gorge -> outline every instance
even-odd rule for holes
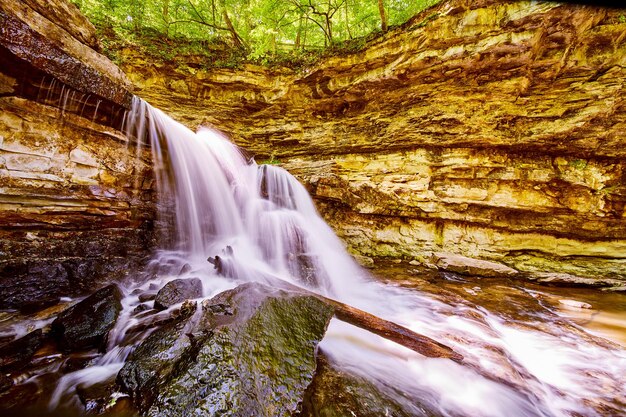
[[[614,333],[588,327],[559,304],[581,310],[585,303],[565,298],[567,294],[593,298],[593,307],[623,314],[624,252],[623,92],[626,27],[619,10],[536,2],[444,1],[350,55],[331,57],[303,71],[248,66],[235,70],[145,61],[132,50],[121,51],[121,70],[97,52],[94,28],[68,2],[29,0],[21,4],[1,1],[2,84],[0,265],[2,324],[0,406],[15,413],[33,404],[37,413],[108,413],[112,415],[446,415],[503,416],[620,415],[624,408],[624,325],[613,320]],[[282,286],[283,280],[364,310],[442,342],[464,356],[462,361],[428,358],[333,318],[330,306],[319,299]],[[528,281],[601,287],[612,292],[549,289]],[[344,244],[363,265],[375,267],[376,280],[343,251]],[[194,130],[188,129],[132,95],[131,90]],[[319,211],[342,242],[315,213]]]

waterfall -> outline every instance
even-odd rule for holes
[[[65,391],[75,380],[83,383],[91,376],[93,381],[117,371],[127,354],[127,348],[118,353],[117,344],[128,345],[127,332],[143,320],[133,309],[140,304],[138,294],[181,276],[202,277],[205,298],[247,281],[270,281],[273,276],[339,300],[405,326],[449,345],[466,357],[467,366],[449,360],[426,358],[398,345],[334,319],[321,346],[336,365],[376,383],[382,392],[400,398],[410,415],[469,416],[588,416],[617,415],[626,395],[626,353],[623,348],[587,334],[584,330],[570,325],[557,326],[560,319],[550,316],[550,326],[542,326],[540,318],[521,321],[463,302],[434,297],[416,290],[380,283],[357,265],[326,223],[321,219],[304,187],[284,169],[271,165],[258,165],[218,132],[208,129],[193,132],[139,99],[135,99],[127,121],[128,135],[141,143],[147,137],[152,148],[159,199],[159,216],[163,234],[161,247],[146,271],[125,287],[124,313],[110,336],[109,353],[94,363],[92,375],[87,369],[66,375],[59,385]],[[63,399],[58,391],[54,397],[54,406]],[[207,258],[221,268],[218,275]]]

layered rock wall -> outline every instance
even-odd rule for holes
[[[474,1],[450,0],[422,13],[404,26],[371,42],[362,52],[330,58],[303,73],[247,67],[242,70],[203,70],[197,62],[185,67],[129,61],[124,67],[147,99],[189,125],[207,124],[222,130],[261,160],[270,159],[283,165],[308,185],[323,215],[356,254],[413,258],[430,265],[431,255],[442,252],[498,261],[528,273],[559,272],[585,277],[625,279],[626,254],[626,125],[625,82],[626,78],[626,11],[553,3],[522,1]]]
[[[137,153],[136,147],[119,131],[125,111],[130,105],[129,81],[117,67],[93,49],[97,45],[95,30],[72,4],[64,2],[32,0],[21,2],[1,0],[0,5],[0,55],[3,64],[0,68],[0,308],[23,307],[53,302],[60,296],[73,296],[92,290],[104,280],[119,277],[147,254],[152,241],[151,226],[154,215],[150,155],[144,151]]]

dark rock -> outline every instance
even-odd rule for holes
[[[186,263],[187,264],[184,264],[180,271],[178,275],[182,275],[187,273],[190,272],[191,272],[192,268],[190,264]]]
[[[120,81],[109,78],[110,74],[105,74],[95,67],[73,56],[61,47],[64,40],[54,41],[43,36],[21,20],[0,10],[0,44],[7,49],[17,57],[28,61],[37,68],[53,76],[62,82],[80,91],[96,94],[106,100],[120,105],[126,108],[130,108],[132,95]],[[81,51],[85,55],[92,50],[85,48]],[[34,25],[36,22],[28,22]]]
[[[157,294],[158,293],[152,292],[146,292],[139,295],[138,299],[140,302],[144,302],[154,300]]]
[[[28,364],[34,354],[41,346],[45,338],[41,329],[38,329],[18,339],[8,343],[0,347],[0,370],[5,372],[18,370]]]
[[[51,332],[57,340],[61,349],[68,350],[75,350],[94,347],[102,348],[105,343],[108,333],[115,323],[122,308],[121,302],[122,294],[119,288],[115,285],[110,285],[99,290],[85,299],[61,313],[51,326]]]
[[[294,417],[314,417],[347,416],[372,417],[385,416],[404,417],[433,416],[437,415],[427,409],[413,398],[391,387],[382,385],[378,386],[372,382],[337,366],[323,353],[323,352],[319,352],[317,362],[317,370],[313,381],[307,389],[302,405],[302,410]]]
[[[4,374],[0,374],[0,393],[6,391],[11,388],[14,384],[13,380],[5,375]]]
[[[138,305],[137,305],[133,311],[134,313],[138,313],[149,310],[150,308],[147,304],[143,303]]]
[[[187,319],[174,322],[153,333],[133,352],[117,377],[118,384],[133,397],[135,404],[148,416],[214,415],[227,416],[291,416],[296,410],[315,371],[315,353],[318,342],[322,339],[333,311],[328,305],[314,297],[275,289],[258,283],[248,283],[223,293],[203,303],[201,316],[193,315]]]
[[[202,281],[198,278],[192,278],[188,279],[176,279],[167,283],[157,294],[155,300],[155,308],[161,310],[166,309],[185,300],[190,299],[197,298],[202,296]]]
[[[0,414],[4,416],[13,416],[13,410],[21,410],[33,405],[39,400],[40,390],[36,382],[32,382],[30,383],[14,385],[7,390],[0,393],[0,410],[11,410],[9,414],[5,412]]]
[[[79,398],[85,407],[85,410],[89,413],[96,414],[100,414],[106,410],[112,393],[114,392],[115,382],[115,375],[110,378],[92,385],[83,386],[79,385],[76,390]]]
[[[40,261],[27,264],[12,264],[0,267],[0,304],[5,308],[18,308],[29,311],[33,311],[56,303],[61,295],[67,294],[69,287],[68,272],[59,262]]]
[[[129,397],[125,396],[126,397],[117,398],[114,403],[105,410],[102,415],[106,416],[117,417],[138,417],[139,414],[132,403],[132,401]]]

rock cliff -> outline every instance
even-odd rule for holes
[[[417,16],[405,25],[374,40],[358,53],[330,58],[303,72],[248,66],[239,70],[205,70],[196,62],[177,67],[142,60],[127,50],[124,68],[144,98],[192,127],[203,124],[220,129],[261,160],[270,159],[281,164],[307,184],[324,216],[353,252],[368,256],[412,259],[435,267],[452,254],[503,263],[531,277],[540,278],[551,272],[550,279],[603,278],[602,285],[613,285],[626,278],[626,165],[626,110],[624,83],[626,79],[626,11],[585,6],[527,1],[449,0]]]
[[[0,125],[0,308],[39,305],[55,301],[60,296],[77,295],[93,289],[95,284],[120,275],[146,254],[151,242],[151,223],[154,211],[151,184],[151,157],[145,152],[137,152],[120,131],[123,116],[131,101],[130,83],[121,70],[93,49],[98,47],[94,28],[71,3],[63,1],[30,0],[21,2],[2,0],[0,4]]]

